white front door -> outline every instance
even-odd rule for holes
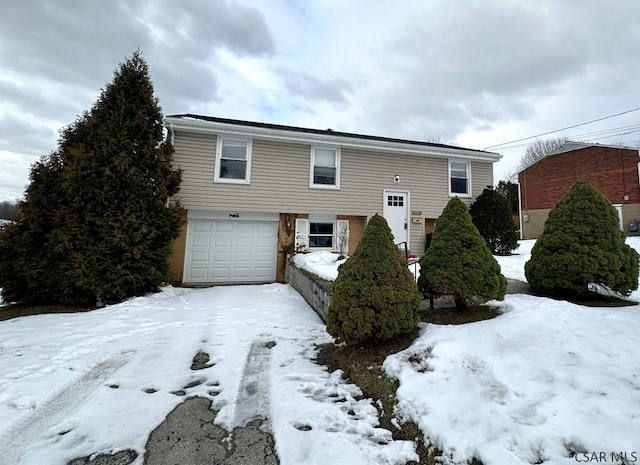
[[[399,246],[403,248],[407,247],[408,237],[408,196],[408,192],[392,191],[384,191],[384,196],[383,215],[389,226],[394,237],[395,244],[405,243]]]

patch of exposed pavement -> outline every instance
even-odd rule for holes
[[[179,464],[202,465],[218,464],[223,465],[279,465],[279,459],[276,452],[269,419],[270,405],[269,378],[270,353],[276,342],[269,339],[261,338],[251,343],[237,397],[234,421],[235,428],[230,432],[215,424],[217,412],[212,409],[212,401],[202,397],[189,397],[168,414],[165,420],[150,434],[145,448],[144,465],[172,465]],[[138,458],[137,452],[127,449],[113,454],[96,454],[71,460],[66,465],[129,465]],[[191,369],[200,370],[214,366],[206,352],[200,351],[194,356]],[[172,394],[185,396],[187,389],[204,383],[206,379],[198,379]],[[208,382],[206,386],[211,386],[210,395],[219,394],[218,382]]]
[[[219,464],[223,465],[256,464],[277,465],[279,461],[276,454],[273,436],[265,427],[266,420],[254,420],[242,427],[235,428],[231,433],[219,426],[215,425],[216,412],[211,409],[212,403],[209,399],[198,397],[191,397],[177,407],[167,416],[166,420],[152,432],[146,446],[145,465],[168,465],[183,464],[202,465]]]

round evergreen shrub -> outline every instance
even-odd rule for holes
[[[419,310],[421,296],[417,289],[414,276],[408,269],[405,261],[401,256],[393,241],[393,236],[384,218],[376,214],[369,220],[356,251],[339,269],[338,277],[334,282],[331,302],[327,317],[327,330],[332,336],[342,339],[348,343],[358,343],[369,340],[378,341],[388,340],[400,334],[409,332],[415,328],[419,319]]]
[[[579,298],[590,294],[589,284],[597,284],[625,295],[638,288],[639,261],[637,252],[626,244],[624,232],[620,230],[617,211],[597,189],[587,182],[578,181],[550,212],[544,226],[543,233],[537,240],[532,250],[530,259],[525,265],[525,274],[531,288],[535,292],[547,295]]]
[[[508,255],[513,250],[518,247],[518,229],[513,219],[513,215],[511,206],[507,198],[498,191],[488,186],[477,198],[475,202],[470,206],[469,211],[474,224],[494,255]]]
[[[465,204],[458,197],[451,199],[436,222],[431,245],[420,261],[421,268],[418,283],[419,290],[426,296],[438,297],[448,295],[453,296],[458,309],[466,309],[466,299],[473,297],[488,299],[503,299],[506,291],[506,278],[501,274],[500,267],[473,222]]]

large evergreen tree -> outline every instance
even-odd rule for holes
[[[520,214],[519,205],[519,193],[518,184],[510,181],[500,180],[496,187],[497,192],[506,198],[508,202],[511,207],[512,215],[516,216]]]
[[[436,223],[431,245],[420,261],[421,268],[417,286],[423,294],[435,297],[449,295],[454,297],[457,309],[466,309],[466,298],[479,297],[489,299],[503,299],[506,291],[506,280],[500,271],[500,267],[473,222],[466,206],[459,198],[455,197],[449,201]]]
[[[544,226],[543,232],[533,247],[530,260],[525,264],[525,274],[532,290],[544,294],[557,296],[582,297],[589,294],[589,285],[593,283],[604,286],[626,296],[638,287],[639,261],[637,253],[625,243],[625,235],[620,229],[617,211],[599,191],[587,182],[578,181],[550,212]]]
[[[23,206],[24,212],[17,225],[0,242],[15,243],[18,251],[7,255],[11,262],[0,269],[0,283],[7,298],[13,300],[76,303],[114,302],[155,289],[165,280],[171,240],[178,235],[181,223],[180,206],[167,206],[169,197],[177,193],[180,181],[180,172],[172,169],[172,148],[163,136],[163,117],[157,100],[154,95],[147,64],[138,51],[117,67],[113,81],[105,87],[93,107],[62,132],[57,151],[34,166]],[[30,284],[23,290],[5,283],[11,282],[10,271],[27,278]],[[6,248],[1,246],[1,258],[5,258]],[[19,254],[20,249],[30,253]]]
[[[392,234],[384,218],[376,214],[369,220],[361,240],[353,256],[340,266],[338,278],[334,281],[332,297],[327,318],[327,330],[332,336],[341,338],[350,343],[356,343],[368,340],[388,340],[399,334],[408,332],[415,328],[419,319],[420,294],[417,290],[415,279],[395,246]]]
[[[493,254],[502,255],[507,255],[513,250],[518,247],[518,230],[514,221],[510,204],[508,200],[499,192],[491,187],[486,187],[469,209],[472,220]]]

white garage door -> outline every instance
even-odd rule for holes
[[[186,283],[251,282],[267,282],[276,280],[277,234],[278,223],[271,221],[247,221],[196,219],[189,218],[188,226],[184,281]]]

